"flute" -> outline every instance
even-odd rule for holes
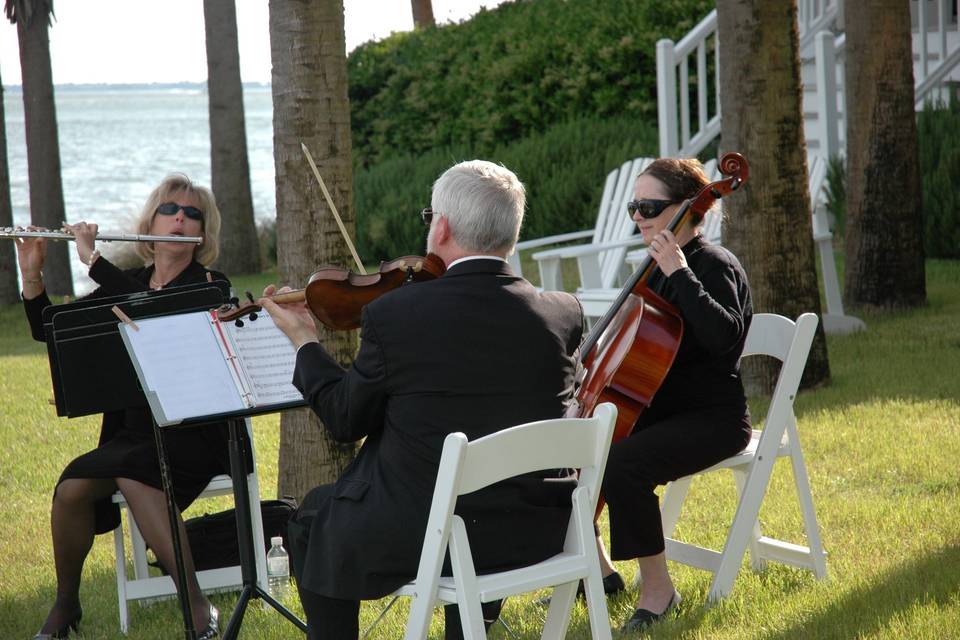
[[[197,244],[202,244],[203,237],[167,235],[114,234],[98,234],[94,237],[98,241],[106,242],[119,241],[154,242],[173,242]],[[63,240],[76,240],[74,235],[65,231],[33,230],[27,230],[22,228],[0,227],[0,238],[45,238]]]

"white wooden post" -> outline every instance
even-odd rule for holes
[[[819,142],[822,155],[825,161],[839,154],[836,65],[833,34],[827,31],[820,31],[815,38],[815,57],[816,71],[818,123],[820,128]]]
[[[673,40],[661,39],[656,44],[657,83],[658,89],[658,118],[660,157],[673,157],[679,148],[677,137],[677,119],[676,69]]]

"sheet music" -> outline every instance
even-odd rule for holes
[[[168,422],[178,422],[189,418],[245,409],[245,405],[234,381],[206,313],[197,312],[136,320],[139,331],[121,323],[121,330],[136,354],[136,365],[141,373],[141,381],[146,390],[156,392]]]
[[[243,327],[237,327],[233,322],[221,323],[224,329],[231,337],[244,370],[252,388],[256,406],[302,400],[302,395],[292,384],[296,353],[290,340],[276,326],[272,319],[266,311],[257,313],[257,319],[252,321],[244,321]]]

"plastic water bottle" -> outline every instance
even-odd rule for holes
[[[282,545],[284,539],[279,536],[271,537],[271,548],[267,554],[267,562],[268,588],[270,595],[276,599],[281,599],[285,597],[289,590],[290,579],[289,578],[289,559],[288,554]]]

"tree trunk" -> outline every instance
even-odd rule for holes
[[[432,6],[432,0],[411,0],[414,25],[415,29],[435,25],[435,21]]]
[[[750,163],[750,177],[740,191],[723,200],[726,215],[723,228],[723,241],[741,260],[752,288],[754,312],[774,312],[794,319],[805,311],[820,313],[819,292],[815,267],[805,145],[802,123],[796,3],[773,3],[766,0],[719,0],[717,4],[721,72],[722,152],[739,151]],[[829,367],[825,340],[821,325],[809,356],[803,382],[806,387],[829,381]],[[770,391],[780,364],[774,361],[752,363],[745,360],[744,377],[751,392]]]
[[[845,2],[847,115],[847,200],[845,302],[850,306],[898,307],[923,305],[926,301],[921,184],[914,98],[914,86],[909,2],[903,0],[878,0],[870,2]]]
[[[216,264],[219,269],[229,275],[260,272],[260,257],[253,209],[245,128],[243,95],[239,61],[236,9],[234,0],[204,0],[204,10],[208,75],[208,93],[211,146],[212,189],[216,197],[223,221],[220,237],[220,253]]]
[[[66,218],[62,182],[57,123],[49,48],[48,20],[51,8],[50,2],[35,2],[34,12],[28,21],[17,15],[17,25],[22,77],[31,218],[33,224],[52,229],[59,229]],[[73,285],[69,257],[70,244],[65,242],[50,242],[43,271],[46,292],[57,295],[73,295]]]
[[[13,227],[13,221],[11,197],[5,121],[4,94],[2,83],[0,80],[0,227]],[[14,241],[0,240],[0,305],[9,305],[17,303],[19,299],[16,258]]]
[[[350,266],[350,255],[333,216],[300,148],[305,143],[313,156],[348,231],[352,234],[355,224],[352,206],[352,155],[346,65],[343,5],[341,0],[315,0],[311,1],[269,0],[271,42],[277,218],[278,262],[281,282],[302,287],[310,273],[323,264]],[[304,409],[282,415],[278,493],[302,498],[306,491],[318,484],[332,482],[352,459],[356,446],[334,443],[312,411]],[[320,337],[325,350],[346,366],[355,355],[358,344],[356,332],[330,332],[323,330]]]

